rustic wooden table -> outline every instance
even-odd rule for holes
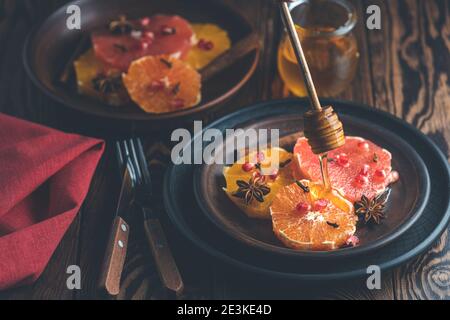
[[[359,70],[353,83],[340,98],[361,102],[390,112],[416,126],[437,143],[445,154],[449,157],[450,135],[450,55],[450,0],[354,0],[360,19],[356,32],[361,52]],[[210,298],[249,298],[262,299],[266,298],[419,299],[450,299],[450,241],[447,231],[428,252],[406,265],[383,274],[382,290],[367,290],[364,281],[318,286],[287,285],[268,280],[255,279],[211,260],[182,241],[167,221],[163,221],[186,283],[185,298],[191,299]],[[105,297],[97,290],[96,283],[107,235],[110,225],[118,186],[111,152],[107,152],[99,166],[84,205],[54,254],[44,273],[34,285],[0,292],[1,299],[92,299]],[[0,0],[0,111],[68,131],[96,134],[80,125],[79,115],[70,113],[47,98],[32,85],[22,66],[21,51],[26,34],[39,21],[66,2],[62,0],[33,1],[29,0]],[[280,19],[274,1],[248,0],[227,0],[251,19],[263,40],[261,59],[255,75],[222,112],[228,112],[255,102],[280,97],[282,92],[275,65],[276,48],[280,37]],[[122,290],[117,299],[155,299],[164,297],[139,224],[135,224],[122,282]],[[168,139],[163,132],[146,138],[147,154],[154,166],[166,163],[168,149],[163,142]],[[369,4],[378,4],[382,11],[382,31],[369,31],[364,27],[365,9]],[[82,272],[82,290],[69,291],[66,286],[66,267],[73,264],[80,265]]]

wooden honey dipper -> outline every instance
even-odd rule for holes
[[[304,79],[309,98],[311,102],[311,109],[304,114],[304,134],[307,139],[310,146],[315,154],[322,154],[342,146],[345,142],[345,138],[342,124],[331,106],[322,107],[319,100],[311,75],[301,44],[300,40],[287,3],[292,1],[286,0],[279,0],[283,19],[285,25],[299,65]]]

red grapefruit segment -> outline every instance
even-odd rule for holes
[[[157,15],[147,19],[147,23],[142,23],[143,19],[130,22],[135,27],[130,33],[122,34],[115,34],[108,30],[97,31],[92,33],[91,38],[94,51],[97,57],[104,63],[112,67],[123,71],[127,71],[130,63],[144,56],[153,55],[172,55],[177,58],[185,58],[191,46],[191,40],[193,32],[188,21],[178,16]]]
[[[389,184],[395,182],[398,178],[398,172],[392,171],[391,164],[391,153],[368,140],[358,137],[347,136],[345,145],[329,152],[328,154],[329,162],[328,169],[332,186],[337,189],[348,199],[353,202],[360,200],[363,194],[370,199],[378,194],[382,193]],[[294,148],[294,164],[295,171],[294,175],[299,179],[306,179],[314,181],[321,181],[320,166],[318,156],[313,153],[308,143],[306,138],[302,137],[297,142]]]

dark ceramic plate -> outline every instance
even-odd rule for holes
[[[84,34],[88,34],[94,29],[105,25],[120,14],[126,14],[130,19],[159,13],[168,14],[179,14],[191,22],[208,22],[218,24],[228,32],[233,44],[252,32],[252,27],[246,19],[222,1],[198,0],[185,1],[181,0],[82,0],[69,3],[78,5],[81,10],[81,30],[69,30],[65,27],[67,16],[66,9],[69,4],[59,9],[55,12],[29,35],[23,52],[24,62],[27,72],[36,85],[52,98],[66,106],[86,113],[108,118],[132,120],[168,120],[189,115],[220,105],[235,93],[244,85],[254,72],[259,56],[259,51],[255,50],[236,62],[228,68],[203,84],[201,103],[195,107],[174,112],[159,114],[147,114],[135,105],[119,107],[113,107],[77,93],[75,82],[64,85],[59,83],[59,78],[67,62]]]
[[[346,135],[361,136],[392,152],[392,167],[399,172],[401,178],[397,183],[393,184],[386,212],[387,217],[379,226],[367,225],[358,226],[358,230],[356,234],[360,240],[360,246],[351,248],[345,248],[327,252],[301,251],[287,248],[275,237],[270,220],[250,219],[229,200],[222,188],[226,187],[223,173],[224,165],[216,164],[200,166],[196,168],[194,178],[194,193],[200,207],[205,215],[222,230],[237,239],[256,249],[265,250],[299,257],[318,258],[327,258],[362,253],[372,250],[387,244],[402,235],[419,217],[422,212],[429,195],[429,176],[425,165],[416,151],[399,136],[381,126],[351,115],[342,114],[340,118],[344,125]],[[281,115],[255,119],[240,123],[233,129],[279,129],[280,141],[280,146],[291,152],[296,141],[303,129],[303,120],[301,115],[306,109],[304,105],[299,111],[303,110],[297,115]],[[235,150],[231,148],[225,148],[226,144],[233,146],[225,138],[224,143],[217,147],[216,159],[222,159],[225,152],[233,154]]]
[[[352,103],[324,99],[324,103],[332,104],[344,120],[357,119],[366,122],[376,123],[386,131],[395,132],[397,138],[408,144],[414,150],[425,165],[429,175],[430,189],[434,191],[424,200],[422,214],[414,218],[415,222],[395,240],[367,251],[363,256],[350,254],[351,250],[340,258],[331,260],[325,264],[322,259],[304,258],[300,259],[294,254],[281,254],[276,250],[261,250],[246,244],[221,229],[217,224],[206,218],[190,187],[194,178],[195,166],[183,164],[171,167],[167,172],[164,188],[165,205],[171,220],[186,239],[212,256],[245,270],[265,275],[300,280],[323,280],[340,279],[366,275],[367,266],[373,264],[380,266],[383,270],[397,266],[411,259],[429,248],[445,229],[450,217],[450,171],[445,157],[429,139],[410,125],[384,112]],[[261,104],[242,110],[216,122],[211,126],[221,130],[236,127],[243,123],[256,122],[279,117],[298,117],[307,104],[307,100],[282,100]],[[393,141],[384,141],[382,136],[373,131],[373,136],[366,136],[372,139],[378,137],[377,143],[387,143],[386,147],[398,145],[397,139]],[[357,129],[359,121],[348,122]],[[393,195],[390,202],[398,201]],[[395,213],[391,212],[388,220]],[[400,170],[399,166],[394,168]]]

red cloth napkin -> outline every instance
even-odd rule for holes
[[[92,176],[104,149],[103,141],[73,134],[69,134],[2,114],[0,114],[0,290],[17,285],[28,284],[36,280],[44,269],[53,253],[78,211],[87,193]]]

